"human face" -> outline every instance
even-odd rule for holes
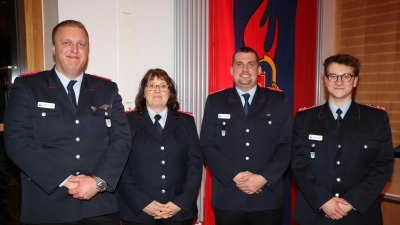
[[[146,100],[146,105],[152,110],[157,113],[159,113],[164,110],[168,106],[165,104],[167,104],[170,94],[169,89],[166,91],[161,91],[159,87],[152,91],[148,90],[148,89],[147,85],[144,92],[144,96]],[[156,77],[154,77],[154,79],[147,82],[147,84],[162,85],[167,85],[167,82]]]
[[[236,87],[240,89],[241,91],[246,92],[250,90],[257,85],[258,74],[261,74],[261,67],[257,63],[258,59],[254,53],[248,53],[240,52],[236,53],[234,62],[230,69],[231,74],[233,77]]]
[[[354,77],[348,82],[343,82],[340,77],[338,78],[336,82],[330,82],[326,76],[324,76],[325,87],[326,86],[329,93],[329,101],[334,104],[338,107],[340,107],[349,101],[352,97],[352,90],[357,86],[358,78],[359,77]],[[335,74],[339,75],[346,74],[354,74],[354,69],[345,65],[336,63],[333,63],[328,66],[327,70],[327,74]]]
[[[89,42],[88,37],[83,29],[78,27],[60,27],[55,36],[55,39],[52,47],[53,55],[55,56],[56,68],[59,72],[71,79],[74,79],[80,75],[83,71],[88,59],[89,47]]]

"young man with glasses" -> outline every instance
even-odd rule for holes
[[[350,225],[358,224],[369,225],[377,225],[382,224],[382,219],[380,201],[380,193],[390,178],[393,167],[393,152],[392,139],[388,115],[384,108],[359,104],[352,100],[352,93],[359,80],[360,61],[355,57],[344,54],[337,54],[326,59],[324,63],[324,82],[329,94],[329,99],[324,105],[300,110],[297,114],[293,124],[292,157],[291,167],[299,188],[299,193],[296,205],[295,218],[297,223],[301,224],[327,225],[331,224]]]

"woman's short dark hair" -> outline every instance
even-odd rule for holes
[[[162,80],[166,81],[169,89],[169,97],[166,105],[169,110],[179,110],[179,104],[177,99],[177,95],[176,86],[174,82],[169,76],[166,71],[162,70],[163,69],[155,68],[157,69],[152,69],[148,70],[142,79],[139,85],[139,90],[135,100],[135,107],[138,111],[142,112],[146,112],[147,111],[146,100],[144,96],[145,89],[148,82],[153,80],[155,77],[161,80]]]
[[[323,64],[324,68],[324,72],[326,76],[327,74],[327,69],[332,63],[336,63],[341,65],[345,65],[354,69],[354,75],[357,76],[359,75],[360,68],[360,64],[361,64],[358,58],[355,57],[347,54],[337,54],[335,55],[331,56],[326,59]]]

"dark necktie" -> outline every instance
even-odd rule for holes
[[[159,121],[161,118],[162,117],[158,114],[157,113],[154,117],[155,120],[154,125],[155,126],[157,131],[159,134],[160,135],[162,135],[163,129],[159,122]]]
[[[339,127],[342,120],[341,116],[340,115],[342,114],[342,110],[340,109],[341,108],[337,109],[336,113],[338,114],[337,117],[336,122],[337,120],[337,127]]]
[[[248,100],[250,96],[250,94],[246,93],[247,94],[242,94],[242,96],[243,96],[245,100],[244,107],[244,111],[247,116],[249,108],[249,104]]]
[[[75,80],[71,80],[68,85],[67,88],[68,92],[68,96],[74,110],[75,113],[77,108],[75,93],[73,88],[74,84],[78,81]]]

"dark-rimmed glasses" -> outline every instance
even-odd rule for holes
[[[169,85],[165,84],[155,85],[157,84],[148,84],[146,85],[148,90],[151,91],[155,91],[158,87],[160,91],[164,92],[168,90]]]
[[[342,81],[347,83],[348,82],[354,77],[355,77],[355,75],[347,74],[348,73],[340,75],[334,74],[329,74],[325,76],[327,77],[329,81],[333,83],[337,81],[340,76]]]

